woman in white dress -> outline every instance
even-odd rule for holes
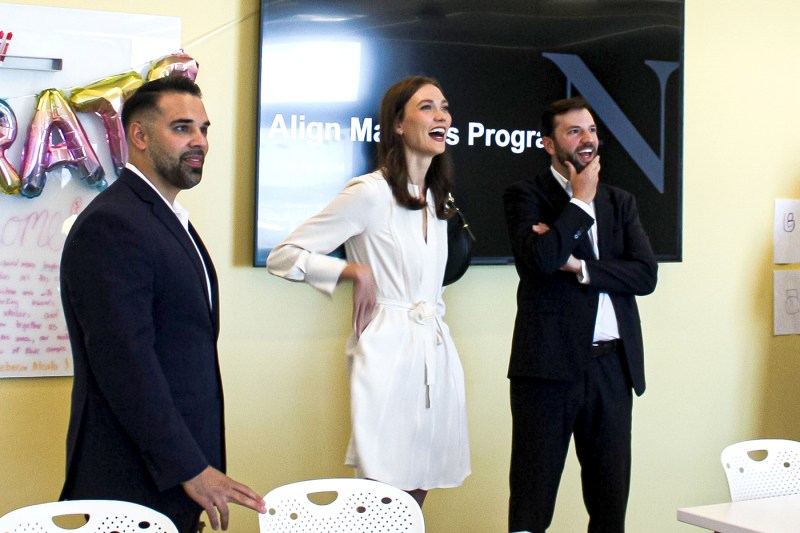
[[[293,281],[303,281],[330,295],[342,280],[353,281],[353,333],[346,347],[350,380],[352,432],[345,463],[356,469],[356,476],[382,481],[410,492],[421,505],[429,489],[459,486],[470,472],[463,370],[443,315],[442,282],[447,256],[447,197],[453,185],[450,161],[445,155],[447,132],[451,124],[448,103],[439,84],[431,78],[416,76],[394,84],[383,97],[380,114],[379,170],[353,179],[323,210],[300,226],[269,254],[267,265],[271,273]],[[344,243],[347,261],[326,255]]]

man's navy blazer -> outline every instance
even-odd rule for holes
[[[594,221],[583,209],[571,202],[567,194],[549,171],[534,178],[512,184],[504,193],[505,213],[519,280],[517,296],[518,307],[508,377],[533,377],[558,380],[574,380],[580,377],[589,361],[600,292],[609,293],[615,311],[631,384],[638,396],[645,391],[642,331],[635,296],[650,294],[656,287],[657,265],[648,239],[641,225],[633,196],[623,190],[600,183],[593,203],[598,226],[599,260],[594,257],[588,232]],[[586,261],[590,285],[579,284],[576,274],[559,270],[571,254]],[[551,229],[543,235],[534,234],[532,225],[545,223]]]
[[[175,495],[186,505],[192,504],[179,485],[197,475],[209,465],[225,471],[223,401],[218,362],[219,301],[216,275],[211,259],[197,233],[189,226],[197,249],[176,216],[156,191],[131,171],[125,168],[116,182],[90,202],[77,219],[67,237],[61,260],[61,294],[74,360],[74,380],[67,443],[67,475],[61,498],[105,498],[129,500],[156,507],[164,493]]]

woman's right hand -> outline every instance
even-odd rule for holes
[[[348,279],[353,281],[353,329],[357,336],[360,336],[371,320],[373,315],[376,304],[376,287],[371,268],[367,265],[355,263],[349,263],[342,272],[340,279]]]

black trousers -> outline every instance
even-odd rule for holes
[[[510,477],[509,531],[529,531],[533,533],[544,533],[552,521],[558,488],[569,448],[570,438],[574,437],[577,456],[581,466],[581,477],[584,503],[590,516],[589,533],[624,533],[625,517],[630,485],[632,396],[631,385],[618,350],[592,359],[582,379],[568,382],[529,378],[512,378],[510,391],[513,426]]]

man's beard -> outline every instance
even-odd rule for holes
[[[173,160],[161,152],[156,152],[152,153],[153,166],[160,176],[169,184],[181,190],[191,189],[201,181],[202,175],[202,165],[200,168],[188,167],[182,164],[183,158],[189,155],[202,155],[202,152],[189,151],[182,154],[180,158]]]
[[[585,144],[577,148],[575,152],[568,152],[564,150],[558,145],[556,145],[556,155],[560,163],[566,167],[566,163],[569,161],[574,167],[577,173],[581,172],[585,169],[586,165],[581,162],[577,155],[579,151],[588,148],[592,148],[594,152],[594,156],[596,157],[597,153],[595,145]]]

